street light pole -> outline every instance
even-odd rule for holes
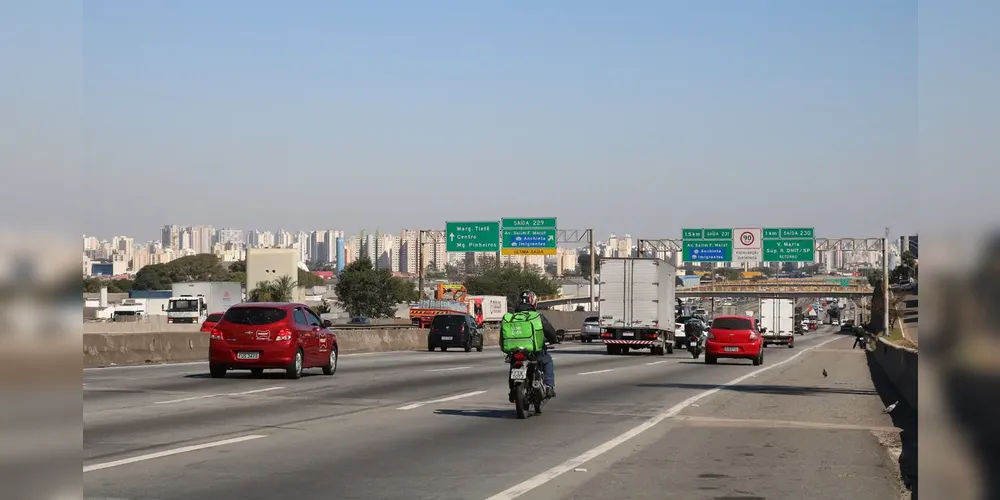
[[[884,331],[887,335],[889,331],[889,284],[888,286],[889,272],[888,267],[889,247],[888,242],[889,240],[890,230],[887,226],[885,229],[885,237],[883,238],[882,247],[883,254],[882,271],[883,277],[882,281],[883,301],[883,310]]]

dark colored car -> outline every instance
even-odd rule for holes
[[[201,326],[200,331],[206,333],[210,333],[211,331],[222,318],[225,313],[219,312],[208,314],[206,319]]]
[[[211,331],[209,354],[210,373],[213,378],[221,378],[230,370],[249,370],[255,375],[261,375],[265,369],[284,369],[287,378],[298,379],[306,368],[321,367],[325,375],[332,375],[336,372],[338,357],[338,345],[336,336],[328,328],[332,323],[323,320],[306,305],[295,303],[240,303],[229,308],[218,323]]]
[[[433,351],[438,348],[445,352],[449,347],[462,348],[469,353],[473,348],[482,353],[484,340],[482,332],[478,327],[474,318],[467,314],[440,314],[434,317],[429,327],[427,345],[429,351]]]
[[[755,366],[763,365],[763,339],[755,324],[754,318],[747,316],[719,316],[714,319],[710,327],[706,343],[705,360],[707,364],[715,364],[719,358],[751,359]]]
[[[351,326],[368,326],[372,324],[370,318],[364,317],[351,317],[347,324]]]

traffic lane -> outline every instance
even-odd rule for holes
[[[900,485],[894,457],[885,447],[899,431],[882,411],[882,404],[871,381],[863,351],[852,349],[851,338],[840,338],[790,362],[707,397],[657,426],[645,439],[637,439],[585,465],[586,472],[567,473],[520,498],[526,499],[618,499],[651,498],[656,492],[671,491],[677,498],[820,499],[862,498],[876,500],[899,499]],[[658,384],[673,388],[703,388],[707,386],[683,381]]]
[[[192,499],[224,497],[263,498],[324,495],[335,485],[338,498],[485,498],[637,426],[652,416],[704,390],[700,389],[652,387],[643,383],[662,380],[686,381],[693,384],[721,383],[754,370],[750,363],[709,366],[684,360],[637,356],[578,356],[586,363],[608,358],[626,361],[615,368],[597,373],[590,366],[560,366],[557,377],[560,396],[546,406],[544,415],[516,421],[512,405],[507,402],[507,384],[502,372],[471,392],[486,391],[459,399],[429,403],[404,410],[397,407],[266,427],[246,428],[242,434],[267,435],[259,439],[91,472],[84,475],[88,497],[132,498],[144,495],[164,499]],[[324,402],[312,398],[293,402],[300,414]],[[769,358],[775,361],[793,356],[792,350],[781,350]],[[262,456],[266,456],[267,467],[261,467]]]
[[[219,387],[225,387],[227,391],[236,392],[259,388],[260,380],[283,380],[281,370],[269,370],[260,378],[252,377],[248,371],[232,371],[223,379],[213,379],[208,377],[208,363],[183,363],[133,367],[94,369],[84,371],[83,391],[84,409],[116,408],[126,404],[148,404],[164,400],[219,393]],[[407,351],[387,353],[363,353],[341,355],[338,364],[338,372],[345,371],[353,374],[391,370],[404,371],[412,369],[443,370],[495,365],[503,357],[498,348],[487,347],[483,352],[445,352]],[[318,373],[318,369],[309,369],[304,372],[308,375]],[[315,383],[320,380],[309,377],[305,384]],[[567,349],[589,349],[592,347],[572,346]]]
[[[455,370],[381,364],[382,371],[353,371],[343,363],[333,377],[310,373],[299,380],[284,380],[277,377],[210,379],[206,373],[196,373],[186,376],[204,383],[199,391],[164,394],[134,393],[129,400],[125,394],[111,403],[85,404],[83,447],[85,460],[100,460],[189,441],[208,440],[251,429],[294,424],[359,413],[480,390],[482,386],[504,379],[507,368],[497,350],[491,361],[475,366],[463,365],[461,371]],[[575,346],[569,349],[553,350],[553,358],[564,371],[596,371],[614,369],[642,362],[649,356],[605,356],[603,347]]]

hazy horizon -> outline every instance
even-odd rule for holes
[[[211,2],[130,3],[89,1],[83,6],[84,191],[114,193],[115,212],[99,204],[83,206],[86,233],[155,239],[162,224],[201,224],[242,229],[340,229],[352,234],[361,229],[443,228],[445,220],[489,220],[520,216],[557,216],[561,227],[646,237],[679,237],[682,227],[816,227],[818,237],[879,237],[888,225],[896,235],[917,232],[916,213],[908,203],[892,203],[892,194],[916,188],[913,172],[917,159],[917,18],[913,2],[778,2],[720,4],[638,1],[624,5],[579,1],[564,9],[551,5],[459,5],[444,2],[394,3],[298,2],[294,8],[268,2]]]

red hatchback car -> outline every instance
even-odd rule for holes
[[[219,312],[208,314],[206,319],[201,326],[200,331],[206,333],[210,333],[215,326],[221,319],[224,314],[225,313]]]
[[[763,340],[755,325],[754,318],[747,316],[719,316],[713,320],[707,337],[705,355],[705,363],[710,364],[715,364],[719,358],[727,358],[748,359],[752,360],[754,367],[763,364]]]
[[[284,369],[287,378],[298,379],[305,368],[322,367],[324,375],[333,375],[337,369],[338,355],[337,337],[327,328],[332,324],[324,321],[306,305],[293,303],[240,303],[229,308],[211,332],[209,355],[210,374],[214,378],[223,378],[228,370],[249,370],[255,375],[259,375],[266,369]]]

